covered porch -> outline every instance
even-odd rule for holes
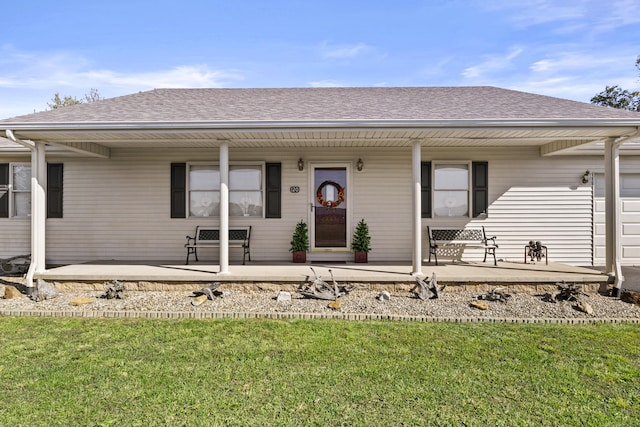
[[[229,273],[221,274],[220,265],[204,263],[185,265],[175,263],[149,262],[96,261],[88,263],[68,265],[50,268],[35,275],[58,286],[71,289],[102,289],[105,281],[119,280],[138,284],[140,290],[176,290],[184,287],[193,288],[194,284],[205,282],[222,282],[226,284],[242,286],[294,286],[314,278],[314,272],[328,282],[331,278],[331,271],[337,283],[353,283],[371,287],[405,286],[414,284],[416,276],[410,263],[370,263],[366,264],[344,263],[309,263],[305,264],[252,262],[246,265],[234,265]],[[431,277],[434,273],[439,283],[454,286],[484,285],[517,287],[522,290],[534,292],[542,285],[552,285],[559,282],[587,285],[591,291],[604,290],[609,280],[609,276],[597,270],[558,263],[529,263],[500,261],[496,267],[491,263],[469,262],[440,263],[440,265],[425,264],[422,269],[424,277]]]

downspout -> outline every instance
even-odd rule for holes
[[[44,205],[46,201],[44,188],[44,184],[46,180],[46,164],[44,150],[44,145],[30,141],[24,141],[16,138],[12,130],[6,128],[5,133],[8,139],[31,150],[31,160],[32,174],[31,181],[32,185],[31,229],[31,262],[26,277],[26,284],[28,291],[34,288],[33,280],[36,273],[44,271],[45,267],[45,214]]]
[[[621,294],[622,283],[624,282],[624,277],[622,273],[620,254],[620,227],[619,184],[619,171],[616,165],[615,172],[618,176],[607,176],[608,180],[613,180],[613,182],[606,182],[607,189],[612,189],[616,192],[611,195],[616,206],[606,206],[607,212],[611,210],[616,217],[606,221],[606,230],[607,234],[606,239],[607,245],[614,241],[615,248],[606,247],[606,273],[614,278],[612,293],[612,297],[619,297]],[[636,131],[631,134],[622,136],[616,139],[610,144],[605,144],[605,171],[612,168],[608,163],[613,161],[611,158],[615,151],[616,157],[615,162],[617,166],[617,153],[623,143],[640,135],[640,127],[636,127]],[[612,220],[613,224],[607,223]]]

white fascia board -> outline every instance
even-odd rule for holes
[[[22,123],[6,124],[6,128],[16,131],[75,131],[90,130],[94,131],[141,130],[188,130],[243,129],[288,129],[292,128],[303,129],[368,129],[391,128],[401,129],[430,128],[529,128],[533,129],[566,127],[591,129],[596,128],[627,128],[632,131],[636,130],[640,123],[639,119],[533,119],[529,120],[515,119],[479,119],[477,120],[343,120],[309,121],[220,121],[192,122],[188,121],[172,122],[96,122],[74,123]]]

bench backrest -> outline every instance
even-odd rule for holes
[[[429,239],[433,241],[470,241],[479,242],[484,240],[485,238],[483,229],[469,229],[429,228],[428,226],[429,234]]]
[[[219,242],[220,238],[220,232],[219,228],[208,227],[204,226],[198,226],[196,232],[196,244],[199,242]],[[229,229],[229,241],[248,241],[250,237],[251,226],[246,227],[238,227]]]

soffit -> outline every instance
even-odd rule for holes
[[[384,147],[409,146],[416,140],[421,140],[423,146],[460,147],[540,146],[559,140],[567,140],[585,143],[623,135],[635,131],[635,127],[518,127],[496,128],[465,127],[457,128],[404,128],[308,129],[304,128],[254,129],[142,129],[103,130],[97,129],[44,129],[40,130],[26,129],[14,131],[19,139],[47,142],[52,144],[85,143],[92,143],[111,148],[193,148],[218,146],[220,140],[227,140],[231,146],[252,148],[321,147]]]

